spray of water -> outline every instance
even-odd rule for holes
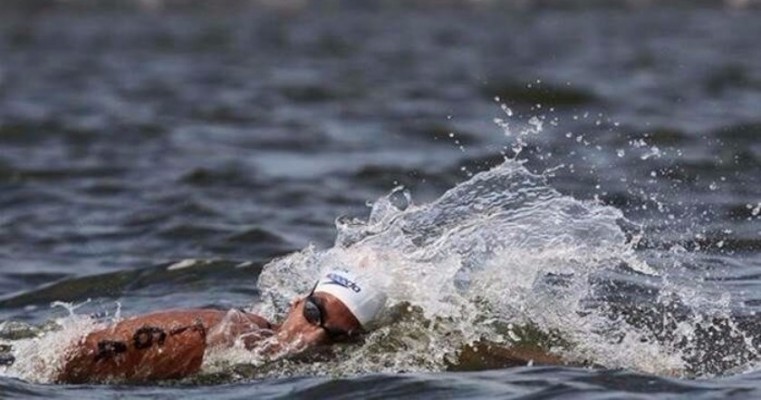
[[[254,309],[272,317],[285,313],[289,299],[305,292],[322,271],[338,266],[365,271],[389,292],[390,309],[382,328],[371,334],[364,344],[339,353],[332,362],[289,364],[288,373],[346,373],[376,371],[432,371],[458,367],[464,348],[480,340],[509,348],[529,341],[571,363],[628,369],[668,376],[704,376],[748,369],[757,357],[752,326],[735,317],[732,296],[690,270],[696,256],[678,245],[666,250],[637,250],[644,231],[623,216],[620,210],[597,201],[582,201],[558,192],[546,180],[558,167],[574,172],[574,165],[560,165],[541,174],[533,174],[517,158],[535,135],[542,133],[545,122],[557,127],[557,119],[533,115],[522,125],[507,106],[501,105],[506,118],[494,119],[511,143],[503,152],[512,156],[501,165],[469,177],[430,204],[413,204],[410,194],[400,187],[375,202],[367,220],[338,218],[336,244],[324,252],[311,247],[268,264],[258,281],[265,301]],[[645,160],[662,157],[665,151],[640,139],[631,141],[629,150],[617,149],[618,158],[630,152]],[[642,193],[668,221],[674,219],[673,211],[653,193]],[[568,138],[599,153],[603,150],[584,134],[568,133]],[[597,127],[605,117],[599,113]]]
[[[662,375],[695,376],[748,369],[758,356],[747,326],[732,317],[732,298],[686,272],[693,255],[679,245],[665,251],[636,250],[642,233],[619,209],[593,201],[581,201],[558,192],[546,181],[553,168],[542,174],[531,173],[520,160],[506,158],[503,164],[471,176],[429,204],[414,204],[411,195],[401,186],[373,203],[367,219],[338,218],[335,246],[323,251],[312,246],[269,263],[257,279],[262,298],[251,310],[274,320],[285,314],[292,299],[307,292],[321,272],[338,267],[353,269],[386,290],[389,297],[388,309],[376,328],[360,343],[335,346],[327,358],[323,353],[272,360],[238,346],[207,351],[203,368],[206,376],[263,377],[302,374],[352,374],[373,372],[436,371],[462,367],[462,353],[472,344],[485,341],[507,348],[528,343],[571,363],[629,369]],[[3,374],[38,381],[51,381],[63,348],[93,326],[91,321],[73,316],[58,322],[63,329],[13,344],[18,362]],[[505,119],[496,121],[516,143],[505,148],[519,156],[531,137],[541,132],[546,119],[534,117],[513,133]],[[643,160],[660,157],[663,151],[638,140],[628,149],[616,149],[619,158],[628,152],[640,152]],[[585,136],[569,134],[570,139],[586,144]],[[502,107],[508,119],[513,111]],[[758,207],[750,203],[754,217]]]
[[[391,310],[383,328],[371,335],[364,345],[347,353],[346,358],[335,361],[342,371],[440,370],[453,366],[464,346],[482,339],[508,347],[528,338],[520,337],[524,331],[513,327],[533,326],[544,332],[557,332],[565,344],[544,350],[557,353],[570,362],[590,362],[610,367],[621,367],[671,375],[685,370],[682,354],[650,338],[647,332],[620,319],[612,321],[606,311],[586,304],[595,296],[595,278],[623,266],[634,276],[650,276],[656,273],[636,256],[631,239],[620,226],[624,218],[619,210],[591,202],[581,202],[557,192],[547,184],[544,177],[530,173],[519,161],[506,160],[502,165],[476,175],[453,188],[431,204],[415,205],[401,188],[375,202],[368,220],[337,220],[338,235],[334,247],[325,251],[309,248],[268,264],[258,282],[266,301],[255,309],[271,316],[283,313],[290,298],[306,291],[321,271],[338,266],[363,270],[388,291]]]
[[[62,307],[68,310],[68,316],[51,321],[42,327],[20,324],[12,328],[7,325],[12,322],[6,321],[0,327],[0,332],[7,332],[12,330],[22,339],[9,341],[12,346],[15,361],[11,366],[0,367],[0,375],[31,381],[48,383],[53,381],[60,370],[65,359],[63,355],[81,338],[83,332],[88,332],[103,325],[95,320],[87,316],[78,315],[75,311],[78,306],[69,303],[55,302],[53,307]]]

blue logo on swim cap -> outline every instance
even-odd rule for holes
[[[331,281],[323,284],[335,284],[344,287],[353,291],[357,293],[361,292],[361,288],[356,284],[350,280],[343,276],[333,273],[329,273],[325,276]]]

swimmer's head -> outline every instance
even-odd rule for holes
[[[341,270],[334,270],[326,273],[319,279],[310,293],[304,297],[294,299],[288,314],[278,330],[276,337],[279,349],[286,348],[290,352],[297,352],[316,345],[333,343],[354,337],[356,333],[368,330],[381,313],[386,300],[386,294],[365,277]]]
[[[323,275],[318,281],[313,291],[315,293],[326,293],[332,295],[344,304],[357,320],[363,328],[367,328],[378,317],[386,302],[386,296],[384,292],[374,285],[365,277],[361,277],[344,270],[331,270]]]

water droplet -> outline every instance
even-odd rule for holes
[[[536,133],[541,132],[543,129],[543,123],[540,119],[535,116],[534,116],[529,119],[528,124],[534,127],[533,132]]]
[[[513,152],[517,155],[518,154],[521,152],[522,148],[521,144],[516,144],[512,146],[512,148]]]
[[[661,153],[660,149],[656,146],[652,146],[648,152],[644,154],[640,157],[642,160],[646,160],[652,157],[659,158],[661,157]],[[644,140],[643,143],[644,145]]]

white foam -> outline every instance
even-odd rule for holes
[[[509,344],[510,338],[496,327],[507,323],[536,324],[541,330],[557,332],[574,345],[562,353],[569,360],[590,360],[598,364],[672,375],[684,369],[679,352],[664,347],[621,321],[613,327],[605,315],[585,309],[582,302],[591,295],[590,276],[623,264],[646,273],[656,273],[646,263],[638,258],[618,223],[624,217],[619,210],[598,204],[582,202],[560,194],[545,183],[542,177],[530,173],[518,162],[509,160],[492,170],[480,173],[458,185],[430,204],[410,206],[403,210],[394,207],[390,195],[375,202],[367,222],[339,220],[336,246],[321,252],[311,247],[268,264],[260,276],[259,286],[268,302],[258,309],[284,312],[289,299],[307,290],[321,269],[335,263],[363,263],[373,270],[377,279],[389,282],[389,305],[410,304],[423,318],[405,326],[393,325],[375,333],[363,348],[340,362],[343,370],[379,371],[396,370],[440,370],[453,360],[464,344],[480,338],[487,338]],[[564,276],[564,285],[546,284],[547,277]],[[388,349],[385,354],[376,353],[378,347]]]

